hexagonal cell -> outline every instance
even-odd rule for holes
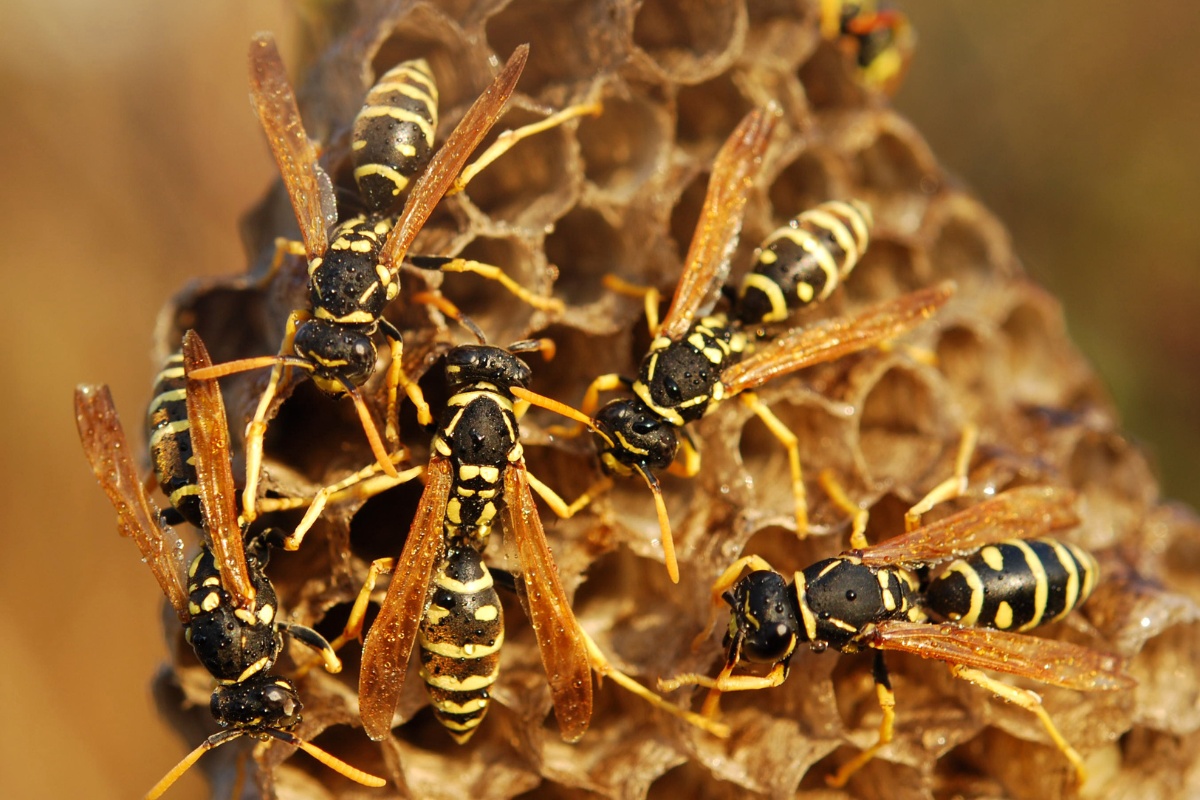
[[[816,8],[796,0],[756,0],[747,4],[750,26],[747,36],[744,52],[755,54],[755,59],[772,67],[788,71],[794,71],[801,62],[808,58],[821,41],[815,22]]]
[[[465,190],[466,198],[477,208],[494,221],[532,230],[541,230],[567,211],[577,197],[582,169],[575,152],[573,143],[575,122],[569,121],[563,125],[536,134],[514,145],[474,178]],[[477,150],[477,154],[484,152],[503,131],[516,129],[530,123],[540,122],[544,117],[515,109],[505,115]]]
[[[581,121],[577,133],[586,177],[596,185],[610,202],[626,203],[657,171],[664,168],[670,146],[670,119],[662,108],[638,91],[627,96],[610,95],[603,97],[604,111],[599,118],[588,118]]]
[[[883,119],[878,136],[871,145],[857,155],[857,161],[864,185],[882,194],[893,195],[906,193],[923,195],[931,193],[930,188],[939,182],[940,171],[926,144],[908,125],[897,118],[889,116]]]
[[[1062,321],[1057,309],[1050,310],[1042,303],[1018,303],[1010,312],[1000,328],[1006,340],[1010,378],[1013,393],[1027,403],[1054,406],[1062,405],[1062,392],[1063,360],[1058,352],[1062,338]]]
[[[844,196],[846,181],[843,164],[832,154],[818,148],[806,147],[785,162],[770,181],[769,195],[776,224],[781,225],[803,212],[831,199],[838,199]]]
[[[460,27],[429,5],[416,5],[410,13],[404,16],[390,35],[380,43],[368,66],[368,79],[373,81],[400,62],[418,58],[426,58],[437,83],[439,95],[439,142],[451,128],[446,125],[448,111],[466,107],[486,86],[492,74],[486,55],[471,45]],[[501,60],[507,57],[510,50],[499,51]]]
[[[862,105],[867,97],[866,91],[857,80],[851,60],[832,43],[823,41],[797,71],[804,86],[810,104],[814,111],[834,110]]]
[[[708,162],[715,153],[718,147],[733,131],[739,122],[754,106],[740,91],[734,81],[732,73],[725,73],[699,84],[681,87],[676,97],[677,117],[675,133],[677,141],[684,146],[693,149]]]
[[[963,195],[955,194],[934,204],[922,224],[922,229],[930,239],[929,255],[936,278],[954,278],[960,282],[960,289],[967,289],[977,282],[1013,273],[1013,259],[1007,235],[994,219],[975,202]]]
[[[747,24],[746,9],[742,2],[721,2],[717,0],[648,0],[638,9],[633,28],[633,43],[642,48],[670,79],[687,85],[707,79],[727,68],[735,56],[745,34]]]
[[[927,273],[927,265],[921,252],[910,244],[881,236],[874,236],[868,244],[868,248],[851,274],[846,278],[843,290],[848,298],[857,303],[875,302],[896,297],[930,285]]]
[[[859,417],[859,439],[862,456],[869,470],[869,480],[900,486],[910,486],[927,473],[942,448],[940,433],[944,424],[941,412],[940,394],[929,381],[910,368],[894,367],[887,370],[874,384],[862,405]]]
[[[956,390],[957,395],[973,398],[972,408],[982,409],[994,395],[996,388],[995,361],[996,354],[991,342],[984,339],[980,333],[967,324],[952,324],[939,332],[935,349],[938,368]],[[977,414],[970,412],[964,415],[968,418],[975,418]]]
[[[560,270],[555,291],[571,305],[585,305],[594,303],[609,295],[609,290],[603,284],[604,275],[612,274],[634,281],[640,273],[640,259],[628,251],[626,237],[597,210],[583,206],[577,206],[555,223],[553,231],[545,239],[545,257]]]
[[[596,0],[566,3],[549,0],[516,0],[486,22],[487,40],[499,53],[508,53],[522,43],[530,43],[530,55],[521,79],[519,91],[557,105],[565,103],[583,83],[608,70],[628,52],[628,44],[614,23],[624,14],[609,3]]]

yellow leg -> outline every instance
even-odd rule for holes
[[[868,546],[865,531],[870,513],[853,502],[846,493],[831,469],[824,469],[819,476],[819,481],[833,503],[850,516],[852,523],[852,530],[850,538],[850,547],[854,549],[862,549]]]
[[[692,674],[685,674],[658,683],[660,691],[667,691],[689,683],[708,687],[709,691],[701,708],[701,714],[706,717],[713,717],[718,713],[720,695],[727,692],[738,691],[751,691],[778,687],[787,677],[787,667],[782,663],[776,663],[766,676],[746,675],[733,675],[732,671],[736,666],[736,662],[727,662],[715,679],[709,679],[704,676]]]
[[[284,237],[277,237],[274,243],[274,252],[267,271],[257,284],[259,288],[264,288],[272,281],[281,268],[285,258],[291,256],[308,258],[304,247],[303,242],[288,239]]]
[[[599,408],[599,393],[607,391],[613,391],[629,388],[628,383],[618,375],[609,373],[595,378],[589,385],[578,410],[589,418],[594,417]],[[571,426],[563,426],[557,425],[548,427],[546,431],[552,435],[568,438],[579,436],[587,429],[587,425],[581,423]]]
[[[403,368],[403,346],[401,334],[395,327],[385,321],[381,321],[380,328],[388,339],[391,357],[386,378],[387,400],[385,434],[389,447],[394,450],[399,447],[398,414],[398,388],[402,387],[416,408],[419,424],[426,426],[432,424],[432,415],[429,407],[418,384],[410,379]]]
[[[798,441],[797,437],[787,427],[766,405],[761,403],[754,392],[743,392],[739,395],[743,403],[754,412],[786,449],[791,476],[795,508],[795,515],[797,536],[802,539],[807,536],[808,526],[806,491],[803,480]]]
[[[342,664],[331,644],[316,631],[309,627],[281,621],[276,623],[277,630],[286,633],[295,640],[308,647],[321,656],[327,671],[332,674],[339,673],[342,669]]]
[[[1043,707],[1041,699],[1035,692],[1010,686],[994,679],[979,670],[952,663],[949,667],[953,675],[990,691],[1005,700],[1015,704],[1034,714],[1041,723],[1055,745],[1063,754],[1074,768],[1077,785],[1083,785],[1087,777],[1087,772],[1082,758],[1078,753],[1063,737]]]
[[[729,738],[730,730],[728,726],[669,702],[632,678],[611,664],[592,638],[580,628],[587,647],[592,668],[601,678],[608,678],[618,685],[642,699],[655,708],[665,712],[720,738]]]
[[[978,427],[973,423],[968,423],[963,430],[958,454],[956,458],[954,475],[936,486],[924,497],[906,512],[905,517],[906,532],[911,532],[920,526],[922,515],[939,503],[958,497],[965,493],[967,488],[970,462],[978,440]]]
[[[539,480],[531,473],[526,471],[526,479],[530,486],[546,503],[556,515],[563,519],[570,519],[580,510],[585,507],[597,496],[608,489],[612,483],[611,479],[607,477],[602,478],[591,486],[579,497],[569,504],[552,489]]]
[[[267,414],[275,397],[286,366],[282,361],[275,361],[266,388],[261,396],[253,418],[247,427],[245,439],[246,480],[243,496],[242,516],[247,525],[256,520],[258,486],[262,464],[264,440],[267,427]],[[280,359],[292,352],[297,327],[312,316],[306,311],[296,310],[289,315],[279,353]]]
[[[486,344],[486,338],[481,329],[455,305],[447,298],[439,292],[431,291],[414,293],[410,299],[410,303],[431,305],[438,309],[443,315],[457,322],[468,330],[477,340],[481,344]]]
[[[701,456],[693,441],[685,429],[680,429],[679,447],[676,457],[668,467],[667,471],[673,475],[685,478],[691,478],[699,474],[701,465]]]
[[[380,575],[389,573],[394,569],[395,561],[394,557],[375,560],[369,568],[368,575],[353,606],[349,617],[342,633],[331,644],[332,648],[336,651],[349,642],[355,640],[362,641],[362,629],[371,594],[375,588],[377,580]]]
[[[571,105],[537,122],[515,129],[506,130],[474,161],[464,168],[450,189],[446,192],[447,196],[463,191],[474,177],[521,140],[559,125],[571,119],[585,115],[598,116],[603,110],[602,104],[598,102]]]
[[[473,273],[497,282],[519,299],[534,308],[556,314],[561,314],[565,308],[564,302],[556,298],[537,295],[527,289],[505,273],[500,267],[468,259],[444,257],[414,256],[410,259],[415,266],[424,269],[436,269],[444,272],[457,273]]]
[[[633,297],[642,297],[649,330],[651,336],[657,336],[660,328],[660,320],[658,314],[658,310],[661,300],[661,294],[657,288],[651,287],[646,287],[630,283],[612,274],[606,274],[603,279],[605,287],[620,294]]]
[[[876,651],[874,678],[877,697],[882,713],[882,717],[876,743],[860,753],[854,758],[842,765],[837,772],[826,778],[826,783],[832,788],[843,788],[852,775],[872,760],[881,749],[894,739],[895,698],[881,652]]]

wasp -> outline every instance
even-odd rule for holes
[[[199,499],[207,541],[186,569],[182,560],[183,542],[167,527],[139,477],[108,387],[82,384],[75,392],[76,420],[83,448],[99,482],[117,511],[119,532],[133,539],[175,612],[197,657],[217,682],[210,705],[213,716],[223,730],[209,737],[165,776],[146,796],[150,799],[159,797],[207,751],[243,736],[264,740],[276,739],[298,747],[347,778],[367,786],[383,786],[386,781],[350,766],[291,732],[301,721],[302,704],[293,682],[270,672],[283,646],[284,632],[321,654],[330,672],[342,669],[330,644],[316,630],[279,619],[277,593],[264,573],[273,534],[241,528],[236,514],[228,438],[223,405],[216,383],[188,379],[185,388]],[[190,334],[184,340],[183,363],[188,368],[212,364],[198,337]]]
[[[877,4],[871,0],[864,2],[848,2],[844,0],[821,0],[821,28],[823,37],[829,41],[836,41],[841,49],[854,59],[861,81],[867,86],[894,96],[908,70],[915,49],[916,37],[911,24],[906,15],[893,8],[877,8]]]
[[[519,565],[514,581],[537,638],[562,736],[576,742],[588,728],[592,706],[591,669],[610,678],[654,705],[717,735],[728,735],[725,727],[671,704],[611,666],[575,618],[558,575],[531,492],[536,490],[560,514],[566,503],[526,471],[517,418],[530,402],[587,422],[587,417],[526,389],[532,371],[517,353],[546,347],[544,342],[522,342],[505,349],[480,344],[457,346],[447,353],[445,373],[452,395],[442,413],[426,471],[426,485],[400,557],[374,562],[337,646],[360,635],[369,598],[379,574],[394,572],[383,604],[365,640],[360,677],[360,712],[367,734],[378,741],[389,733],[413,649],[419,640],[421,670],[438,720],[460,744],[470,739],[487,712],[504,636],[503,615],[494,580],[482,557],[494,526],[501,523],[510,564]]]
[[[875,650],[873,678],[883,715],[877,742],[841,767],[828,781],[840,787],[892,739],[896,702],[882,653],[899,650],[948,663],[951,673],[1035,714],[1082,784],[1086,774],[1082,759],[1059,732],[1034,692],[1010,686],[982,672],[988,669],[1078,691],[1116,691],[1134,685],[1117,658],[1075,645],[1023,635],[1024,631],[1060,619],[1087,600],[1099,577],[1095,559],[1081,548],[1046,535],[1078,525],[1073,492],[1051,487],[1022,487],[1010,491],[871,547],[854,548],[793,573],[790,581],[757,555],[743,556],[713,583],[713,603],[727,602],[732,612],[725,639],[726,661],[717,678],[687,674],[659,684],[665,689],[693,683],[711,688],[702,712],[713,715],[721,692],[768,688],[782,684],[798,647],[806,641],[814,652]],[[768,675],[733,674],[741,662],[772,665]],[[931,578],[924,570],[942,565]]]
[[[674,296],[660,324],[657,318],[657,292],[610,283],[620,290],[645,293],[647,313],[654,336],[634,381],[607,374],[591,382],[580,408],[587,414],[595,411],[599,391],[629,388],[636,397],[611,401],[592,416],[601,466],[609,473],[640,476],[654,493],[668,573],[678,583],[678,569],[670,527],[656,474],[672,466],[682,449],[684,462],[676,469],[689,477],[700,470],[699,456],[683,427],[713,410],[721,401],[739,395],[787,449],[796,507],[797,534],[807,532],[807,507],[796,436],[750,391],[779,376],[887,342],[919,325],[949,300],[955,288],[947,283],[874,305],[859,313],[793,329],[756,348],[745,327],[785,319],[790,309],[825,298],[851,270],[866,246],[871,219],[869,207],[858,201],[825,203],[769,237],[742,287],[732,315],[712,314],[698,318],[702,305],[723,282],[740,230],[748,194],[779,116],[774,108],[754,110],[742,120],[716,156],[704,204]]]
[[[353,137],[355,176],[370,213],[348,219],[329,231],[337,216],[331,181],[317,162],[317,150],[304,131],[295,97],[273,39],[264,33],[253,40],[250,51],[251,96],[298,221],[302,242],[278,244],[273,272],[285,254],[294,252],[308,259],[309,307],[290,314],[278,355],[232,361],[204,371],[196,377],[208,379],[271,365],[271,374],[246,433],[247,480],[243,495],[243,511],[249,521],[257,517],[257,493],[267,418],[285,368],[303,369],[324,392],[351,396],[378,464],[391,478],[397,475],[360,392],[374,372],[377,356],[375,333],[382,333],[390,345],[385,433],[392,450],[399,445],[396,416],[400,386],[417,407],[420,424],[429,425],[433,420],[419,387],[402,370],[402,334],[382,313],[400,291],[398,271],[419,231],[445,193],[462,190],[475,174],[522,138],[598,108],[596,104],[573,106],[532,125],[506,133],[467,168],[464,163],[497,121],[514,89],[528,55],[528,46],[520,46],[437,151],[432,153],[437,91],[427,64],[408,61],[386,74],[372,90],[355,123]],[[495,267],[459,258],[411,257],[417,266],[453,272],[474,272],[497,281],[527,303],[544,310],[561,311],[561,301],[532,294]],[[418,175],[397,218],[386,214],[414,174]],[[440,294],[421,298],[461,320],[460,312]]]

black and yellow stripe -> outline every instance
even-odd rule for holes
[[[1096,584],[1098,573],[1097,563],[1089,553],[1074,545],[1050,539],[1012,540],[985,547],[968,557],[954,561],[932,581],[925,593],[927,606],[936,616],[965,625],[996,628],[1002,630],[1024,631],[1058,620],[1087,599]]]
[[[502,608],[490,574],[482,561],[480,551],[468,543],[459,542],[450,545],[433,578],[432,597],[420,625],[421,676],[426,683],[436,718],[459,744],[467,742],[485,716],[490,700],[490,689],[499,672],[499,653],[504,637]]]
[[[158,483],[178,517],[169,513],[163,514],[168,522],[186,521],[200,528],[204,524],[186,404],[185,378],[182,355],[178,352],[171,355],[155,380],[153,391],[154,396],[148,407],[146,422],[151,461]]]
[[[850,273],[868,247],[873,218],[869,205],[859,200],[845,201],[829,201],[806,211],[769,235],[760,245],[753,269],[743,278],[735,309],[735,318],[745,326],[784,321],[796,309],[826,299]]]
[[[724,398],[723,386],[720,381],[721,372],[739,360],[747,350],[748,342],[745,335],[731,326],[723,315],[714,315],[702,319],[693,325],[682,339],[675,341],[665,337],[656,337],[640,367],[639,375],[632,388],[637,397],[659,416],[678,427],[699,419]]]
[[[438,119],[438,91],[428,63],[422,59],[401,63],[384,74],[368,93],[353,125],[352,144],[354,175],[361,196],[369,211],[379,214],[394,206],[415,176],[419,175],[431,158]]]

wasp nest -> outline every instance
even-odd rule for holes
[[[503,126],[513,128],[573,102],[599,98],[604,112],[523,141],[438,209],[413,252],[470,257],[501,266],[521,283],[564,300],[563,314],[535,311],[480,277],[403,271],[403,293],[386,314],[405,334],[405,361],[436,409],[446,395],[437,357],[463,335],[426,306],[405,302],[413,292],[439,287],[499,345],[532,335],[552,337],[559,353],[550,364],[533,357],[534,390],[574,404],[599,373],[632,374],[649,341],[640,302],[605,289],[603,275],[669,289],[678,278],[717,147],[749,109],[774,100],[784,117],[750,201],[732,276],[747,268],[755,243],[795,214],[832,197],[869,201],[876,220],[870,251],[833,299],[793,321],[798,325],[953,278],[957,297],[899,348],[864,352],[766,385],[759,395],[800,438],[814,535],[796,539],[784,450],[743,405],[728,402],[693,428],[705,461],[698,478],[663,480],[684,579],[668,583],[651,498],[639,481],[623,481],[571,521],[544,515],[551,545],[580,620],[614,662],[645,683],[682,672],[715,673],[723,655],[716,635],[694,652],[691,639],[707,624],[709,584],[738,555],[758,552],[785,573],[845,549],[848,523],[814,479],[828,468],[871,515],[870,541],[902,531],[901,511],[950,474],[964,424],[981,429],[964,505],[1012,484],[1055,484],[1078,490],[1083,524],[1067,536],[1101,559],[1102,583],[1083,610],[1038,633],[1127,656],[1136,691],[1088,694],[1034,685],[1066,738],[1084,755],[1092,775],[1085,795],[1147,798],[1200,792],[1193,754],[1200,749],[1199,598],[1200,527],[1189,513],[1161,503],[1145,457],[1122,436],[1106,394],[1068,339],[1057,302],[1025,277],[1002,224],[948,179],[918,132],[859,80],[849,57],[820,34],[817,3],[722,0],[528,0],[405,4],[382,12],[339,3],[336,24],[317,23],[315,64],[298,87],[304,120],[337,184],[348,188],[349,123],[373,79],[401,59],[427,57],[441,89],[443,136],[516,45],[530,42],[530,58]],[[721,741],[657,712],[607,682],[599,688],[590,731],[576,746],[559,739],[533,635],[514,602],[493,710],[468,746],[457,746],[436,726],[416,676],[407,682],[394,738],[376,746],[357,728],[358,645],[346,647],[340,676],[313,669],[300,682],[306,719],[298,733],[355,765],[391,778],[389,789],[364,790],[277,745],[266,752],[262,789],[286,797],[736,797],[1051,797],[1072,794],[1066,762],[1030,714],[950,676],[941,664],[898,654],[889,658],[898,703],[896,738],[840,792],[825,788],[824,777],[875,739],[879,719],[869,656],[798,653],[781,688],[727,695],[722,706],[733,737]],[[305,267],[297,258],[266,279],[274,238],[297,230],[286,197],[277,189],[246,221],[250,269],[244,276],[191,287],[167,311],[160,341],[165,352],[176,347],[183,328],[198,328],[218,361],[277,351],[289,311],[305,306]],[[334,638],[373,558],[399,554],[422,488],[415,481],[357,506],[331,508],[296,554],[277,554],[269,567],[286,613]],[[285,389],[267,439],[265,490],[305,496],[372,460],[353,410],[299,378]],[[549,437],[550,418],[533,413],[522,424],[529,467],[569,498],[599,477],[590,440]],[[165,696],[206,707],[211,682],[181,642]],[[266,384],[265,369],[224,380],[235,438]],[[428,456],[429,440],[406,403],[400,425],[415,464]],[[218,796],[227,796],[236,747],[208,757]],[[196,709],[180,724],[197,741],[212,721]],[[382,414],[378,377],[367,392]]]

